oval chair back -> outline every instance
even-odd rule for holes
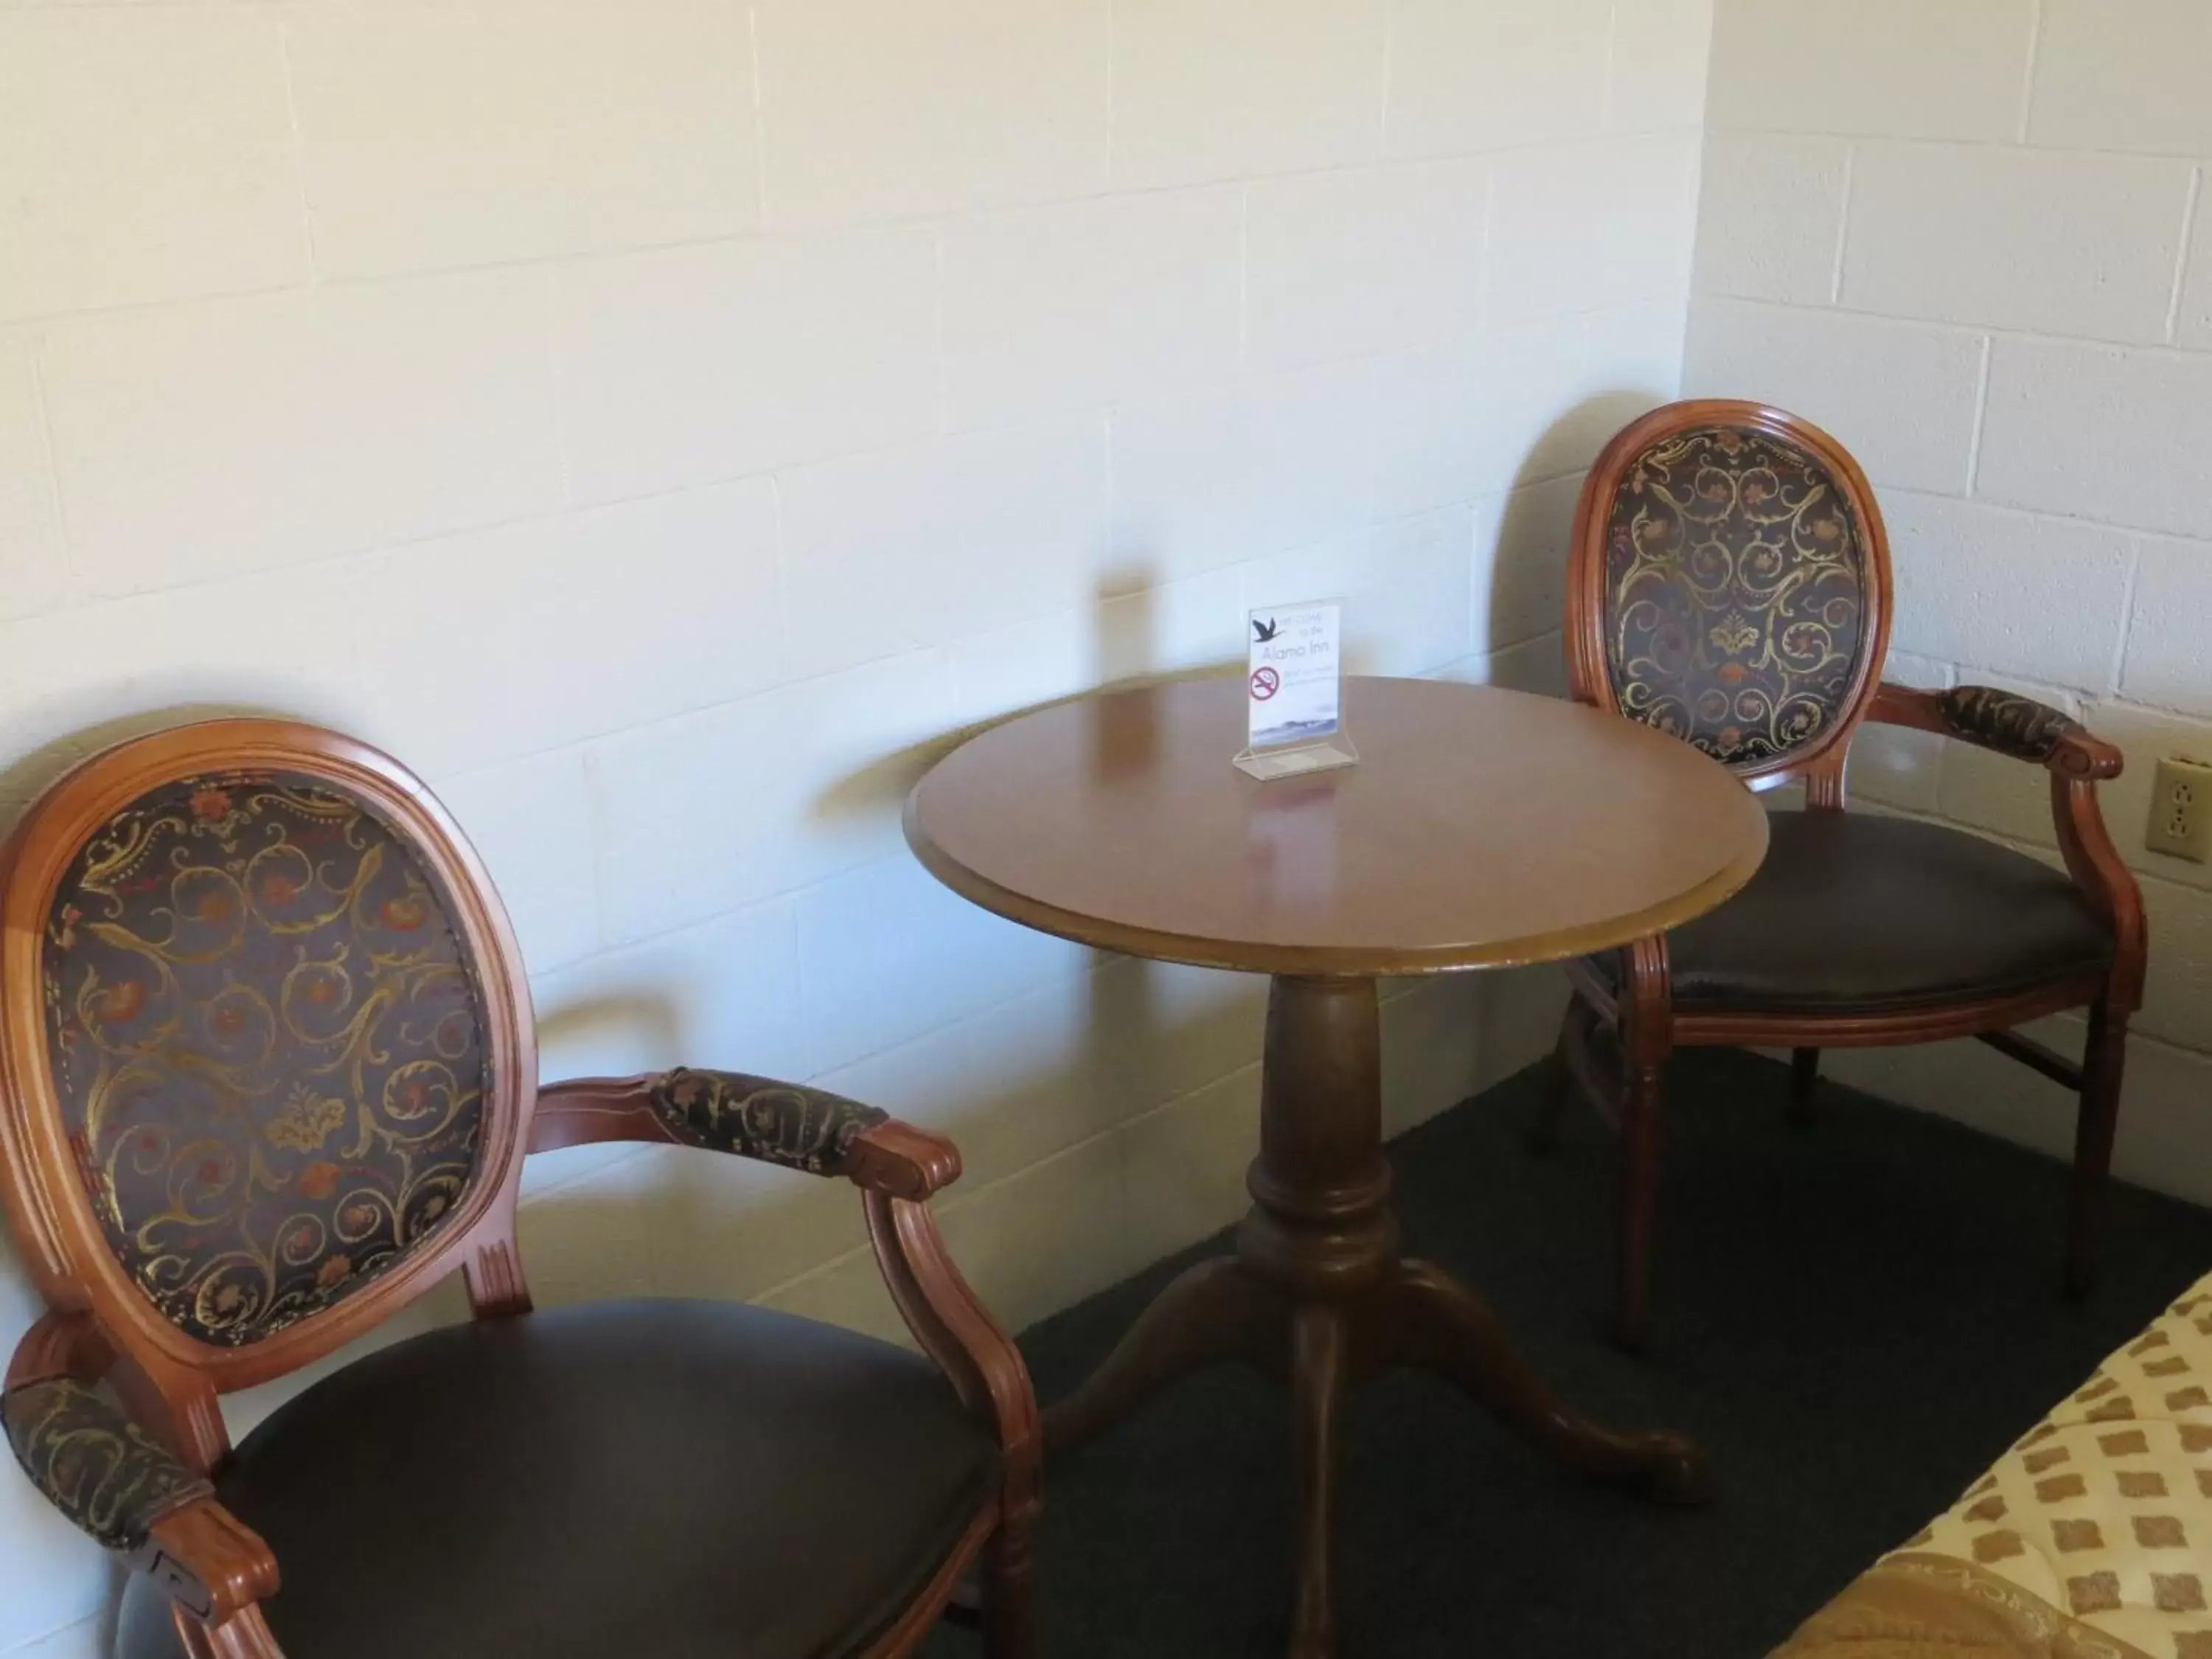
[[[1869,483],[1851,457],[1823,431],[1794,416],[1755,404],[1710,400],[1680,403],[1653,411],[1616,436],[1589,475],[1577,514],[1569,580],[1568,652],[1575,697],[1679,735],[1760,788],[1803,778],[1814,805],[1840,805],[1843,767],[1850,737],[1878,688],[1889,625],[1890,570],[1886,530]]]

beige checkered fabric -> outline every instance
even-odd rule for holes
[[[1949,1511],[1893,1558],[1940,1556],[1972,1563],[2114,1641],[2154,1659],[2212,1659],[2212,1277],[2208,1277],[2139,1338],[2106,1362],[2087,1384],[2021,1441]]]

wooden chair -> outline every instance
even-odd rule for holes
[[[106,750],[47,790],[0,855],[5,996],[0,1022],[0,1180],[16,1241],[50,1307],[15,1352],[0,1412],[22,1468],[65,1515],[133,1564],[115,1648],[119,1659],[292,1655],[295,1659],[554,1659],[741,1653],[749,1659],[906,1655],[920,1646],[969,1568],[980,1569],[994,1659],[1029,1653],[1030,1537],[1041,1484],[1038,1415],[1022,1360],[950,1261],[925,1202],[960,1173],[953,1146],[850,1100],[735,1073],[688,1070],[538,1087],[532,1012],[509,926],[476,857],[417,779],[359,742],[301,725],[236,719],[176,729]],[[609,1140],[686,1145],[854,1182],[888,1289],[927,1356],[765,1309],[707,1302],[622,1300],[533,1313],[514,1239],[524,1154]],[[459,1268],[476,1317],[359,1358],[296,1395],[232,1448],[218,1396],[300,1370],[376,1326]]]
[[[1678,1045],[1790,1047],[1796,1111],[1808,1109],[1822,1047],[1899,1044],[1973,1036],[2080,1093],[2066,1276],[2078,1290],[2094,1271],[2097,1204],[2111,1159],[2129,1018],[2141,1002],[2147,944],[2140,892],[2101,822],[2095,785],[2120,773],[2122,755],[2063,714],[2025,697],[1976,685],[1930,693],[1881,683],[1892,598],[1884,522],[1865,477],[1834,439],[1800,419],[1749,403],[1698,400],[1655,410],[1615,437],[1588,478],[1573,532],[1565,636],[1573,696],[1678,735],[1728,766],[1755,791],[1802,782],[1806,810],[1774,814],[1770,856],[1745,890],[1715,912],[1671,933],[1570,964],[1574,993],[1539,1140],[1547,1138],[1571,1080],[1617,1115],[1624,1142],[1618,1268],[1619,1334],[1632,1347],[1647,1339],[1663,1065]],[[1934,732],[2047,769],[2063,874],[2022,854],[1933,822],[1844,813],[1846,754],[1862,720]],[[2078,1066],[2012,1028],[2076,1006],[2089,1010],[2087,1054]]]

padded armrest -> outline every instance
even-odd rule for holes
[[[0,1412],[15,1457],[40,1491],[75,1524],[107,1548],[132,1553],[144,1545],[155,1525],[186,1506],[215,1495],[210,1481],[185,1467],[94,1387],[63,1376],[18,1384],[0,1396]]]
[[[1885,684],[1880,687],[1871,714],[1875,720],[1938,732],[2012,758],[2043,766],[2063,777],[2094,781],[2118,776],[2124,767],[2119,748],[2091,734],[2081,723],[2061,711],[2026,696],[1986,686],[1966,685],[1936,693]]]
[[[2039,763],[2046,762],[2064,739],[2084,730],[2081,724],[2061,711],[2024,696],[1979,685],[1961,685],[1936,695],[1947,725],[1960,737],[2012,757]]]
[[[743,1073],[678,1068],[627,1078],[589,1078],[564,1080],[540,1090],[532,1126],[532,1153],[615,1140],[667,1142],[726,1152],[814,1175],[843,1179],[890,1197],[922,1201],[960,1177],[963,1164],[952,1144],[876,1109],[820,1090]]]
[[[888,1113],[822,1091],[745,1074],[679,1067],[651,1079],[648,1100],[665,1127],[684,1142],[819,1176],[841,1176],[848,1173],[858,1138],[890,1121]]]

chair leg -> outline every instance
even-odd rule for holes
[[[2065,1275],[2066,1288],[2075,1296],[2087,1292],[2096,1278],[2103,1200],[2114,1144],[2124,1069],[2128,1016],[2112,1013],[2101,1001],[2092,1010],[2084,1061],[2072,1180]]]
[[[1650,1255],[1657,1196],[1661,1112],[1664,1070],[1662,1063],[1627,1064],[1623,1082],[1621,1122],[1621,1176],[1617,1299],[1617,1340],[1623,1348],[1639,1352],[1648,1346],[1650,1331]]]
[[[1547,1062],[1541,1098],[1523,1139],[1526,1149],[1532,1154],[1543,1155],[1555,1149],[1563,1116],[1574,1085],[1568,1051],[1575,1040],[1577,1006],[1571,1004],[1565,1018],[1554,1050]]]
[[[984,1605],[984,1649],[988,1659],[1032,1659],[1036,1648],[1032,1580],[1032,1517],[1024,1514],[1003,1522],[986,1557]]]
[[[1811,1126],[1814,1120],[1814,1099],[1818,1082],[1820,1050],[1816,1048],[1799,1048],[1792,1050],[1789,1116],[1792,1124],[1801,1127]]]

